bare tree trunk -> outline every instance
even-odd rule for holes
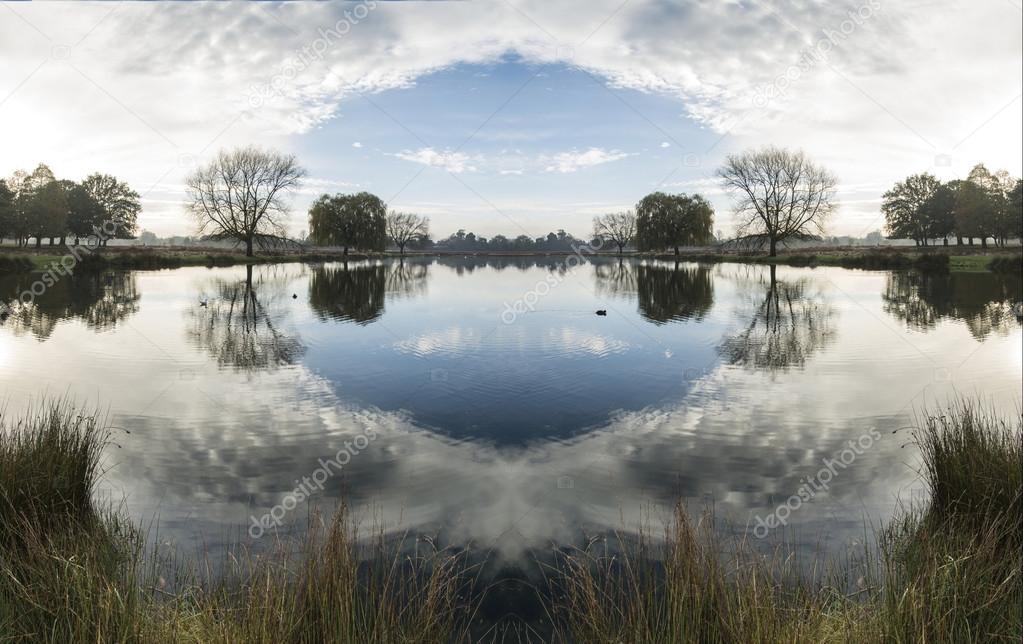
[[[772,236],[770,239],[770,245],[769,256],[774,258],[777,254],[776,246],[777,240]]]
[[[253,241],[250,235],[246,240],[246,257],[253,257]]]

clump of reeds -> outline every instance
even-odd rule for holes
[[[952,401],[943,414],[927,416],[916,436],[923,456],[923,475],[930,491],[929,516],[934,522],[962,521],[981,532],[994,523],[1012,527],[1023,542],[1023,422],[1019,416],[1011,420],[1002,418],[966,399]]]
[[[591,547],[568,554],[559,572],[557,616],[565,640],[579,642],[925,642],[937,643],[1023,641],[1023,542],[1020,505],[1023,492],[1023,424],[1019,417],[1004,419],[970,401],[953,401],[945,413],[928,416],[916,436],[922,455],[922,474],[933,495],[927,508],[907,508],[877,535],[877,548],[864,548],[863,557],[837,565],[798,566],[785,550],[766,551],[744,538],[725,540],[710,516],[694,521],[680,504],[656,558],[643,537],[629,545],[619,538],[614,549],[595,550]]]
[[[48,533],[54,530],[87,525],[96,518],[91,496],[100,474],[100,459],[107,436],[94,414],[82,414],[64,399],[40,404],[21,420],[9,424],[0,413],[0,548],[11,549],[24,544],[27,531]]]
[[[1023,506],[1023,422],[1018,413],[1012,419],[1001,417],[969,399],[954,400],[942,414],[926,416],[915,437],[922,454],[922,474],[931,494],[927,507],[910,509],[882,534],[887,591],[884,597],[884,631],[891,641],[972,642],[976,641],[1023,641]]]
[[[146,549],[144,536],[119,512],[96,509],[92,497],[107,436],[94,415],[80,415],[66,399],[42,406],[24,420],[0,425],[0,640],[20,642],[316,642],[373,642],[430,643],[464,639],[469,617],[461,558],[457,553],[426,547],[386,544],[382,537],[369,546],[359,540],[344,506],[328,522],[311,519],[309,529],[296,539],[276,542],[260,553],[238,547],[222,563],[169,561]]]
[[[591,548],[568,555],[560,574],[564,587],[557,590],[562,599],[557,609],[564,640],[576,642],[804,642],[851,639],[859,628],[862,603],[856,596],[870,589],[861,569],[866,563],[865,559],[843,570],[803,565],[797,558],[778,549],[766,554],[743,536],[727,540],[715,528],[713,514],[706,513],[694,520],[681,503],[675,510],[658,557],[654,558],[644,538],[630,546],[617,538],[615,551],[596,552]],[[857,581],[848,577],[854,573],[860,576]]]
[[[368,558],[362,558],[347,514],[342,507],[328,523],[314,517],[298,549],[280,544],[268,553],[233,558],[227,569],[194,585],[184,596],[191,599],[176,602],[176,611],[202,623],[202,642],[440,642],[454,640],[467,625],[465,599],[459,573],[460,558],[448,552],[427,548],[386,548],[380,540]]]

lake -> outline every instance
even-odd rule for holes
[[[645,523],[657,532],[676,499],[707,507],[734,530],[789,540],[798,548],[841,548],[863,537],[865,524],[885,521],[901,503],[926,498],[915,472],[911,428],[924,406],[975,393],[1007,413],[1018,409],[1021,386],[1021,326],[1012,307],[1022,299],[1020,276],[973,273],[936,274],[744,265],[550,257],[496,258],[447,257],[315,265],[291,264],[82,274],[64,278],[0,324],[0,392],[12,417],[45,394],[64,395],[104,412],[114,428],[101,495],[157,529],[161,541],[188,552],[258,538],[306,522],[311,501],[329,508],[344,497],[362,522],[392,533],[420,534],[487,552],[502,570],[528,569],[534,552],[615,530],[628,532]],[[0,298],[13,301],[35,278],[0,276]],[[757,529],[788,500],[783,526]],[[814,491],[796,505],[790,501],[812,479]]]

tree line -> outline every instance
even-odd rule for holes
[[[800,151],[768,146],[728,156],[716,175],[732,198],[737,232],[727,243],[738,248],[767,248],[771,257],[786,242],[823,239],[827,221],[837,209],[837,176]],[[288,241],[284,228],[287,206],[285,197],[296,188],[306,173],[292,156],[252,147],[220,152],[215,159],[188,177],[190,209],[198,219],[199,231],[214,239],[233,239],[244,244],[250,256],[255,248]],[[921,245],[934,238],[980,239],[983,246],[990,237],[999,245],[1020,234],[1020,181],[1012,179],[1004,171],[992,174],[983,165],[975,167],[966,180],[943,183],[928,174],[912,176],[885,194],[883,206],[889,237],[914,239]],[[362,191],[356,194],[323,194],[309,208],[309,241],[315,244],[368,251],[383,251],[390,241],[403,255],[407,249],[530,251],[571,250],[583,242],[560,230],[541,237],[497,235],[489,239],[461,230],[443,240],[431,240],[428,217],[392,211],[378,196]],[[714,208],[702,195],[655,192],[643,197],[632,210],[594,217],[591,245],[615,247],[620,255],[627,246],[654,252],[713,243]]]
[[[39,164],[32,172],[18,170],[8,179],[0,179],[0,239],[13,238],[19,247],[27,246],[31,238],[39,249],[44,239],[48,240],[50,245],[65,245],[69,236],[77,246],[83,238],[95,236],[101,246],[110,238],[129,239],[134,237],[137,227],[137,217],[141,209],[138,194],[125,183],[108,174],[94,173],[79,182],[57,178],[47,165]]]
[[[889,238],[913,239],[917,246],[926,246],[939,238],[945,246],[953,237],[960,246],[965,238],[971,246],[979,238],[982,247],[986,247],[988,239],[992,239],[996,246],[1004,246],[1008,239],[1020,236],[1023,225],[1023,180],[1011,178],[1007,171],[990,172],[983,164],[978,164],[971,170],[966,179],[942,182],[929,173],[910,175],[884,194],[881,209],[886,221],[886,232]]]

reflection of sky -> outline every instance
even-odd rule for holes
[[[510,325],[500,322],[505,302],[513,302],[549,276],[546,268],[480,268],[458,275],[453,267],[433,264],[425,288],[386,300],[382,316],[367,326],[320,318],[307,306],[308,284],[315,267],[256,268],[255,291],[278,332],[304,345],[296,363],[266,371],[221,367],[191,333],[200,297],[216,297],[218,281],[243,281],[244,268],[138,272],[139,309],[114,327],[98,333],[75,319],[59,323],[45,342],[0,327],[0,379],[10,415],[44,392],[70,395],[105,408],[116,429],[105,489],[144,521],[158,515],[162,536],[187,542],[200,536],[207,544],[242,535],[250,514],[263,514],[347,440],[373,426],[379,437],[326,486],[325,502],[347,495],[362,517],[381,517],[388,527],[436,530],[452,541],[496,546],[506,557],[553,540],[573,541],[585,531],[635,526],[650,502],[662,514],[678,495],[715,504],[724,517],[741,526],[789,497],[848,441],[876,427],[884,438],[837,476],[830,489],[793,515],[790,525],[804,544],[861,536],[864,520],[882,519],[914,488],[913,449],[904,445],[913,410],[955,392],[981,394],[1012,412],[1021,386],[1021,331],[1016,322],[979,340],[964,322],[948,317],[925,329],[884,314],[882,296],[885,272],[778,268],[779,282],[806,280],[806,294],[828,310],[832,333],[798,365],[758,370],[722,362],[721,343],[746,328],[767,284],[764,267],[723,265],[709,269],[714,301],[703,319],[656,324],[640,315],[634,291],[614,292],[595,282],[595,266],[583,265],[566,274],[537,305]]]

